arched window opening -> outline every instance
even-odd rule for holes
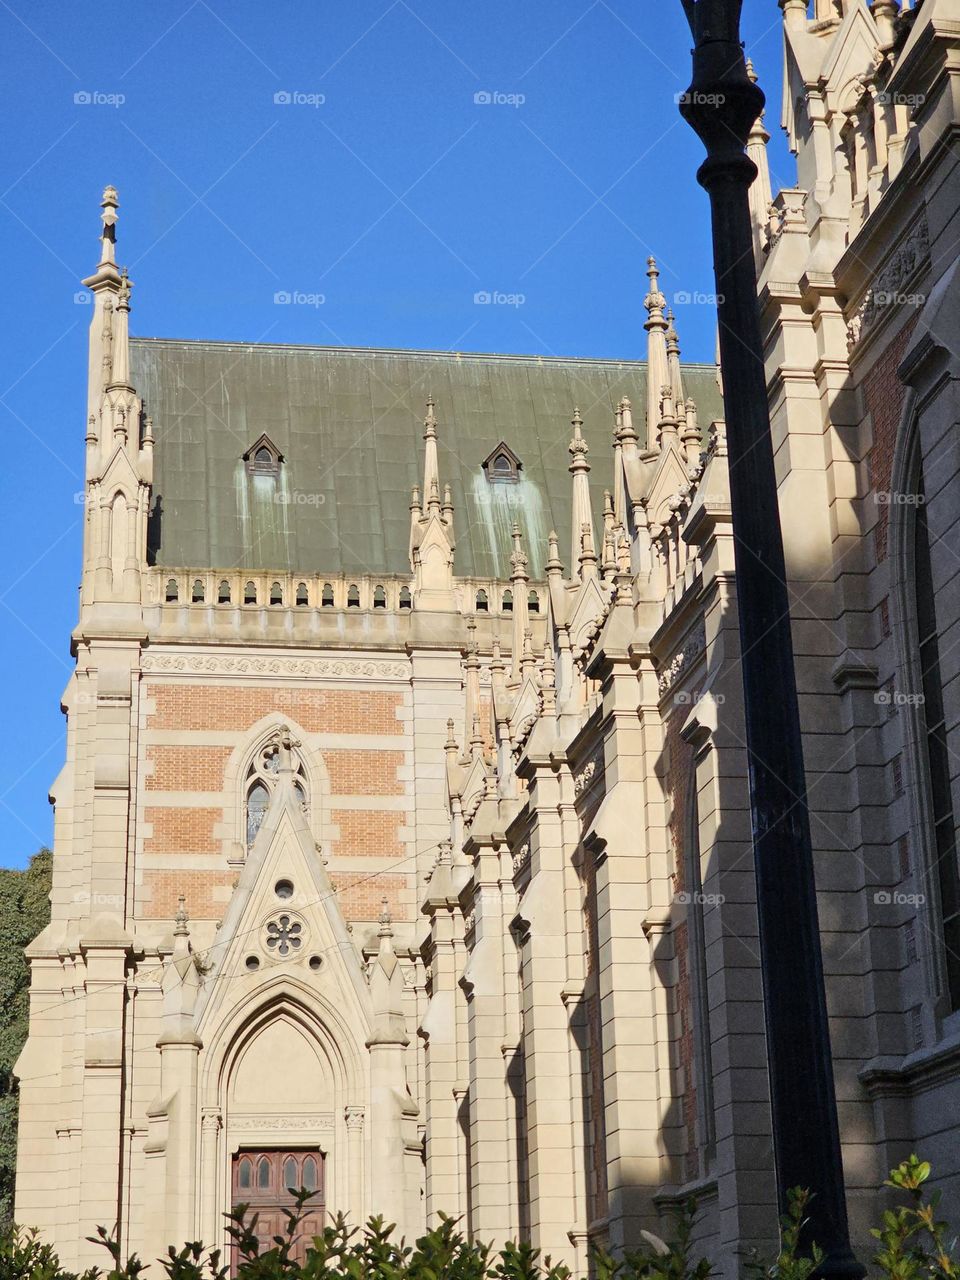
[[[411,609],[412,605],[412,600],[411,593],[408,587],[405,586],[400,589],[399,606],[401,610],[406,609]]]
[[[960,874],[951,786],[951,765],[944,705],[935,591],[923,470],[918,471],[913,522],[913,560],[919,667],[923,699],[920,707],[922,768],[925,775],[930,814],[932,854],[935,860],[935,878],[939,892],[939,911],[945,984],[951,1010],[960,1009]]]
[[[348,590],[347,597],[347,608],[360,608],[360,598],[359,589],[356,584],[351,584]]]
[[[269,789],[263,781],[257,780],[250,788],[247,798],[247,848],[251,847],[261,826],[268,807],[270,795]]]
[[[475,607],[475,611],[479,613],[489,613],[489,600],[485,590],[481,589],[476,592]]]
[[[528,597],[528,612],[532,614],[539,614],[540,610],[540,599],[538,593],[534,590],[530,590]]]
[[[334,592],[331,583],[325,583],[322,590],[321,607],[334,607]]]
[[[309,605],[308,593],[308,589],[306,584],[302,582],[298,584],[296,591],[296,606],[303,607]]]
[[[175,579],[172,578],[167,581],[165,589],[165,602],[178,602],[178,585]]]
[[[502,601],[502,612],[507,613],[512,613],[513,609],[513,595],[511,589],[506,589],[503,594]]]
[[[373,604],[374,609],[386,609],[386,594],[382,585],[379,585],[374,589]]]
[[[284,1181],[284,1187],[288,1190],[295,1192],[300,1189],[297,1165],[296,1160],[292,1155],[285,1160],[283,1173]]]
[[[205,591],[203,581],[198,579],[193,582],[191,599],[192,603],[203,603],[205,598]]]
[[[231,602],[231,589],[228,581],[224,580],[220,582],[218,592],[218,603],[222,604]]]
[[[306,813],[308,806],[308,792],[305,766],[287,727],[283,726],[277,730],[257,752],[248,769],[245,781],[246,793],[246,843],[248,851],[252,846],[266,815],[273,792],[278,782],[282,752],[289,752],[294,775],[293,786],[298,802]]]
[[[254,456],[254,462],[259,467],[268,467],[272,466],[273,458],[269,449],[264,446],[258,449]]]
[[[251,1188],[253,1183],[253,1174],[251,1161],[247,1157],[243,1157],[239,1163],[238,1172],[238,1185],[242,1188]]]
[[[309,1156],[304,1160],[301,1178],[302,1188],[308,1191],[316,1191],[318,1186],[317,1167],[316,1159],[312,1156]]]
[[[695,770],[690,784],[684,856],[684,879],[687,903],[687,960],[689,1012],[692,1027],[695,1103],[695,1117],[690,1117],[689,1123],[695,1122],[696,1152],[700,1176],[706,1176],[714,1164],[716,1140],[712,1053],[708,996],[703,884],[699,830],[699,808]]]
[[[245,584],[244,591],[244,604],[257,604],[257,589],[254,582],[249,581]]]
[[[273,582],[270,591],[270,605],[283,605],[283,591],[280,582]]]
[[[269,1157],[263,1156],[259,1162],[258,1167],[258,1187],[262,1190],[270,1187],[270,1177],[271,1169]]]

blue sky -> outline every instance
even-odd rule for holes
[[[68,640],[77,617],[88,304],[75,296],[97,261],[100,191],[110,181],[120,189],[119,258],[134,279],[132,332],[160,336],[642,358],[646,257],[659,256],[664,294],[713,292],[706,198],[694,180],[701,146],[678,116],[674,97],[689,84],[689,36],[678,0],[496,0],[468,6],[444,0],[270,0],[165,0],[161,3],[95,6],[87,0],[0,0],[7,137],[2,162],[0,215],[8,276],[3,325],[0,411],[9,464],[2,471],[4,736],[11,759],[0,792],[0,865],[19,866],[53,834],[47,792],[64,759],[64,723],[58,700],[72,669]],[[777,0],[744,0],[744,37],[768,96],[774,188],[793,185],[793,166],[780,137],[781,19]],[[711,306],[692,304],[676,306],[685,359],[713,359],[715,320]],[[477,305],[477,293],[500,295],[503,301]],[[300,295],[304,301],[277,304],[276,294]]]

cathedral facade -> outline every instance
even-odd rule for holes
[[[651,258],[643,362],[140,340],[129,335],[131,283],[116,261],[117,191],[103,194],[100,260],[92,277],[83,570],[64,768],[51,789],[56,812],[52,922],[31,946],[31,1034],[17,1066],[21,1095],[16,1216],[55,1244],[66,1266],[97,1260],[85,1238],[103,1223],[149,1260],[187,1238],[225,1244],[224,1213],[243,1200],[275,1231],[295,1185],[315,1190],[310,1216],[382,1214],[410,1238],[445,1212],[482,1241],[524,1237],[585,1276],[591,1242],[629,1248],[643,1228],[664,1235],[672,1208],[699,1196],[698,1241],[732,1277],[751,1246],[771,1247],[776,1221],[722,389],[716,368],[687,364]],[[844,1160],[855,1245],[865,1257],[885,1170],[917,1149],[948,1196],[960,1194],[960,393],[960,35],[955,0],[784,0],[784,125],[797,159],[797,186],[772,196],[761,120],[747,148],[758,166],[752,204]]]

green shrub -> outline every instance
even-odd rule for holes
[[[237,1280],[569,1280],[569,1271],[527,1244],[509,1243],[495,1255],[490,1246],[467,1240],[454,1219],[442,1217],[439,1225],[408,1246],[382,1218],[371,1218],[361,1231],[339,1214],[307,1247],[303,1262],[295,1257],[300,1221],[311,1194],[303,1191],[287,1216],[286,1230],[264,1244],[256,1234],[257,1217],[247,1218],[248,1207],[240,1204],[228,1217],[228,1235],[238,1257]],[[907,1205],[883,1213],[882,1227],[872,1233],[881,1246],[872,1260],[879,1275],[891,1280],[960,1280],[956,1241],[946,1240],[946,1224],[936,1218],[939,1192],[925,1199],[923,1188],[931,1168],[913,1155],[892,1172],[886,1185],[909,1196]],[[694,1256],[693,1239],[697,1205],[691,1199],[676,1212],[670,1242],[643,1231],[643,1245],[617,1258],[601,1248],[593,1252],[595,1280],[708,1280],[715,1273],[709,1259]],[[112,1265],[107,1273],[94,1268],[80,1277],[64,1271],[50,1246],[40,1243],[35,1233],[12,1225],[0,1232],[0,1280],[138,1280],[146,1267],[136,1256],[122,1260],[119,1246],[102,1226],[91,1240],[104,1246]],[[799,1188],[790,1194],[788,1212],[781,1221],[781,1248],[774,1260],[753,1259],[744,1269],[753,1280],[809,1280],[824,1256],[814,1243],[807,1251],[801,1243],[811,1196]],[[160,1260],[167,1280],[228,1280],[230,1266],[220,1252],[191,1241]]]

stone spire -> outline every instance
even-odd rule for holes
[[[479,720],[480,710],[480,668],[478,646],[476,638],[476,621],[471,617],[467,623],[468,638],[466,648],[465,675],[465,723],[464,742],[468,741],[471,735],[475,720]]]
[[[675,326],[675,318],[672,311],[668,311],[666,317],[668,324],[666,335],[666,346],[669,378],[675,407],[682,406],[685,402],[680,355],[681,355],[678,332]]]
[[[524,642],[524,638],[528,625],[528,558],[523,549],[521,529],[515,522],[512,529],[513,550],[511,557],[511,579],[513,595],[511,668],[510,676],[511,684],[519,684],[521,677]]]
[[[669,380],[666,345],[667,320],[664,315],[666,300],[659,287],[659,273],[655,257],[648,258],[648,274],[650,285],[644,304],[648,312],[648,318],[644,326],[648,335],[647,370],[647,441],[654,441],[660,420],[661,406],[660,398],[662,388]]]
[[[424,420],[424,469],[423,494],[429,510],[436,494],[436,505],[439,510],[439,470],[437,436],[436,402],[431,393],[426,403],[426,414]]]
[[[690,467],[699,461],[701,450],[701,443],[696,404],[692,398],[688,398],[684,406],[685,416],[681,438],[686,461]]]
[[[584,525],[588,525],[592,536],[593,527],[588,476],[591,468],[587,461],[588,447],[582,435],[583,420],[579,408],[575,408],[572,423],[574,433],[568,450],[571,456],[569,468],[572,478],[572,502],[571,525],[572,533],[571,556],[571,568],[579,564],[581,556],[582,532]]]
[[[445,486],[441,494],[438,455],[438,425],[435,400],[432,395],[427,399],[424,423],[424,466],[422,494],[415,488],[410,505],[411,519],[410,550],[411,569],[415,577],[414,590],[414,606],[418,609],[435,609],[447,611],[455,607],[453,588],[453,575],[455,540],[453,530],[454,507],[449,486]]]
[[[771,137],[764,126],[764,116],[761,112],[751,128],[746,147],[746,154],[757,166],[757,176],[750,187],[749,200],[755,259],[758,273],[763,264],[767,240],[767,232],[769,224],[769,210],[772,199],[771,181],[767,145]],[[746,60],[747,73],[752,83],[757,83],[757,78],[751,59]]]

